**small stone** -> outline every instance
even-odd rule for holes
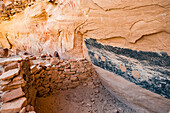
[[[67,80],[63,81],[63,84],[67,86],[71,83],[71,80]]]
[[[83,86],[87,86],[88,84],[87,83],[83,83]]]
[[[81,105],[84,105],[85,103],[86,102],[81,102]]]
[[[4,52],[2,57],[4,57],[4,58],[8,56],[8,48],[3,49]]]
[[[68,89],[67,86],[63,86],[59,89],[66,90]]]
[[[27,112],[32,111],[34,111],[34,107],[30,105],[27,105],[26,110]]]
[[[29,60],[36,60],[36,57],[34,56],[29,58],[31,59]]]
[[[49,86],[49,84],[44,85],[45,88],[48,88]]]
[[[101,103],[103,100],[103,98],[101,98],[100,101]]]
[[[63,85],[64,84],[61,83],[57,84],[57,88],[61,88]]]
[[[42,67],[46,66],[45,65],[45,62],[41,62],[38,64]]]
[[[13,69],[8,71],[6,72],[5,72],[0,76],[0,80],[5,80],[13,78],[14,76],[19,74],[19,69]]]
[[[0,61],[0,65],[7,65],[13,62],[17,62],[22,60],[22,58],[20,57],[16,58],[12,58],[8,59],[8,58],[4,60]]]
[[[71,75],[75,74],[75,72],[64,72],[65,75]]]
[[[88,82],[89,87],[90,86],[93,86],[93,82]]]
[[[93,92],[90,96],[90,98],[91,98],[95,97],[93,95]]]
[[[5,72],[12,69],[18,68],[18,63],[16,62],[12,62],[14,63],[11,63],[4,67],[4,72]]]
[[[0,94],[4,93],[2,92],[4,91],[0,91]]]
[[[71,69],[71,72],[76,72],[78,70],[76,69]]]
[[[100,92],[97,88],[95,91],[95,93],[99,93]]]
[[[74,63],[71,63],[71,69],[75,69],[76,68],[78,64]]]
[[[88,112],[93,113],[92,110],[88,110]]]
[[[70,72],[72,70],[70,69],[64,69],[65,72]]]
[[[19,81],[23,79],[23,78],[20,74],[18,77],[17,75],[14,79],[13,77],[13,83],[15,81]]]
[[[25,86],[26,85],[26,81],[23,79],[22,79],[18,81],[12,81],[12,82],[8,84],[8,87],[19,85]]]
[[[107,94],[107,96],[111,94],[107,93],[106,96]]]
[[[2,108],[1,109],[1,113],[15,113],[20,111],[22,107],[23,107],[27,104],[27,100],[26,97],[22,97],[22,98],[17,99],[3,104]]]
[[[65,65],[65,69],[70,69],[71,67],[71,65],[67,65],[66,67]]]
[[[30,111],[34,111],[34,107],[32,105],[30,109],[32,110]]]
[[[53,65],[58,65],[60,62],[61,61],[57,58],[51,58],[50,60],[50,64]]]
[[[24,51],[24,55],[29,55],[31,54],[26,51]]]
[[[15,86],[10,86],[12,87],[6,86],[4,86],[0,88],[0,91],[4,91],[3,92],[14,89],[21,87],[23,87],[21,85],[17,85]]]
[[[51,64],[50,64],[43,65],[47,68],[45,69],[49,71],[51,68]]]
[[[93,102],[96,100],[93,98],[91,98],[90,101]]]
[[[120,112],[116,109],[115,108],[114,113],[118,113]]]
[[[85,71],[85,69],[84,68],[80,68],[76,71],[79,73],[84,73]]]
[[[87,107],[92,107],[92,105],[88,103],[87,102]]]
[[[94,86],[97,88],[100,86],[98,84]]]
[[[78,58],[75,60],[84,61],[87,59],[83,58]]]
[[[61,74],[60,77],[60,79],[65,79],[67,77],[63,74]]]
[[[37,113],[34,111],[30,111],[27,113]]]
[[[48,57],[52,57],[52,55],[48,53],[47,56]]]
[[[5,86],[10,83],[10,80],[6,81],[0,81],[0,86]]]
[[[25,59],[29,59],[30,57],[30,55],[21,55],[21,58]]]
[[[70,85],[67,87],[72,89],[77,87],[77,85],[73,84],[74,85]]]
[[[45,54],[41,54],[41,58],[45,58],[47,56]]]
[[[85,72],[84,74],[78,75],[79,80],[84,81],[82,80],[87,80],[88,78],[88,77]]]
[[[99,98],[99,95],[95,95],[95,98]]]
[[[64,81],[62,80],[56,80],[55,83],[62,83]]]
[[[19,113],[25,113],[26,111],[26,107],[23,107],[20,111]]]
[[[59,67],[61,68],[57,69],[60,71],[64,71],[64,68]]]
[[[59,55],[57,51],[54,51],[53,56],[54,57],[60,58],[59,57]]]
[[[17,98],[20,97],[24,96],[25,94],[22,90],[21,86],[20,88],[15,89],[9,92],[7,92],[2,96],[2,100],[3,102],[7,102]]]
[[[78,81],[78,79],[76,76],[74,77],[69,78],[72,79],[70,80],[74,82]]]
[[[74,85],[78,86],[80,83],[80,81],[75,81],[77,82],[72,82],[72,85]]]
[[[30,67],[31,73],[37,72],[35,71],[38,71],[37,65],[33,65]]]

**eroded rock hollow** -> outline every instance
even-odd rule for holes
[[[170,110],[170,60],[170,18],[169,14],[170,10],[170,0],[92,0],[20,0],[0,0],[0,7],[0,75],[1,93],[3,93],[2,100],[3,104],[1,110],[2,113],[15,113],[36,112],[40,113],[44,112],[54,112],[65,113],[69,111],[73,113],[81,112],[114,113],[124,112],[127,113],[149,113],[168,113]],[[47,109],[43,107],[42,100],[46,101]],[[68,109],[66,111],[63,106]],[[68,106],[69,101],[71,106]],[[55,103],[58,107],[56,109]],[[56,99],[59,101],[54,101]]]

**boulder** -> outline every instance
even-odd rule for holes
[[[23,107],[20,111],[19,113],[25,113],[26,111],[26,107]]]
[[[23,107],[27,104],[27,100],[26,97],[22,97],[22,98],[17,99],[3,104],[1,111],[1,113],[14,113],[19,112],[22,108]]]
[[[11,58],[6,58],[0,61],[0,65],[7,65],[11,63],[21,61],[23,59],[20,57],[9,57]]]
[[[51,58],[50,61],[51,65],[56,65],[60,63],[60,60],[57,58]]]
[[[6,72],[5,72],[0,76],[0,80],[8,80],[19,74],[19,69],[13,69],[11,70],[10,70]]]
[[[3,102],[7,102],[15,99],[21,97],[25,95],[24,91],[23,93],[21,86],[20,88],[15,89],[9,92],[7,92],[2,96],[2,100]]]
[[[1,79],[0,84],[0,86],[5,86],[10,83],[10,79],[9,81],[2,81]]]
[[[8,65],[4,67],[4,70],[5,72],[12,69],[18,68],[18,63],[16,62],[12,62],[14,63],[8,64]]]

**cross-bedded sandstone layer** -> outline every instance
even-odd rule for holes
[[[14,49],[17,48],[29,51],[37,54],[42,52],[46,52],[52,53],[55,49],[60,53],[62,57],[76,57],[74,58],[86,56],[85,47],[86,49],[83,39],[84,37],[89,38],[97,39],[98,42],[116,47],[127,48],[135,50],[150,51],[156,52],[159,51],[169,52],[169,35],[170,31],[169,24],[169,7],[170,1],[164,0],[142,0],[144,1],[132,0],[121,1],[119,0],[115,1],[109,0],[105,1],[101,0],[59,0],[54,1],[39,1],[35,2],[33,6],[27,8],[22,12],[13,16],[11,20],[0,23],[0,42],[2,46]]]

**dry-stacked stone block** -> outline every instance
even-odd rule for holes
[[[45,96],[54,93],[58,90],[65,90],[78,87],[80,85],[84,85],[84,84],[88,85],[89,82],[92,82],[95,77],[96,74],[93,68],[92,69],[92,64],[87,61],[87,60],[83,58],[74,60],[61,60],[55,57],[56,58],[48,57],[43,57],[37,58],[32,56],[26,55],[21,58],[17,58],[12,60],[5,60],[1,62],[0,63],[4,67],[4,71],[0,77],[1,83],[0,81],[1,88],[0,90],[4,92],[2,99],[3,105],[1,109],[1,113],[14,113],[18,112],[22,113],[29,112],[35,112],[34,109],[34,105],[36,96]]]
[[[0,63],[2,65],[5,67],[4,70],[4,71],[0,77],[0,83],[1,87],[0,91],[2,91],[5,93],[2,96],[2,100],[3,104],[1,109],[1,113],[14,113],[19,112],[22,108],[23,107],[27,105],[27,98],[25,97],[25,93],[24,93],[22,88],[26,85],[26,81],[24,80],[22,75],[21,74],[21,70],[18,66],[18,62],[22,61],[18,59],[17,59],[5,60],[1,62]]]

